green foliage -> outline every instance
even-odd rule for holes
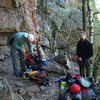
[[[40,32],[46,37],[50,40],[52,48],[54,46],[56,48],[63,48],[63,50],[65,49],[69,49],[70,52],[69,46],[70,47],[72,48],[71,45],[73,45],[73,41],[74,43],[77,39],[76,38],[77,33],[75,33],[78,29],[82,29],[82,12],[73,5],[68,5],[60,4],[59,2],[55,2],[53,1],[51,2],[40,2],[39,6],[42,6],[39,8],[41,12],[40,11],[40,15],[42,12],[42,18],[41,23],[42,23],[40,27]],[[57,43],[56,47],[55,46],[54,41],[58,42]],[[45,21],[43,17],[44,16],[45,16],[46,15]],[[48,29],[49,26],[49,31]],[[69,45],[68,47],[66,46]],[[67,50],[65,50],[67,51],[69,51]]]
[[[82,17],[81,11],[78,11],[80,10],[73,8],[75,9],[71,8],[68,8],[64,9],[66,8],[61,8],[59,7],[58,9],[53,12],[49,15],[49,19],[52,21],[54,21],[59,31],[61,29],[62,23],[63,25],[65,21],[68,25],[69,26],[71,25],[69,24],[74,24],[77,26],[75,27],[82,28],[82,19],[81,15]],[[66,28],[70,28],[71,27],[66,27]],[[73,21],[72,22],[72,23],[69,22]]]
[[[95,18],[93,19],[94,25],[94,49],[95,53],[94,51],[95,55],[97,52],[97,50],[100,45],[100,20],[99,22],[98,18],[96,13],[93,17]],[[95,1],[93,0],[91,1],[92,7],[93,13],[99,12],[98,11],[96,8]]]

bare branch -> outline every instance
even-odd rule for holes
[[[93,15],[96,15],[100,13],[100,11],[93,13]]]

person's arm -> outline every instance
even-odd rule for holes
[[[89,48],[89,57],[92,57],[93,55],[93,45],[94,44],[90,43]]]
[[[35,45],[31,43],[28,43],[28,46],[31,54],[32,53],[33,54],[34,53]]]
[[[89,43],[87,49],[88,47],[87,51],[88,49],[88,55],[84,58],[87,59],[88,59],[92,57],[93,55],[93,44],[91,43]]]
[[[76,56],[79,57],[80,52],[79,47],[80,49],[80,45],[78,41],[76,51]]]
[[[20,46],[19,45],[19,40],[15,38],[13,42],[13,46],[18,50],[22,52],[23,51],[24,51],[22,47]]]
[[[80,56],[81,50],[80,52],[80,47],[81,45],[79,41],[77,44],[76,53],[76,57],[75,55],[76,61],[82,61],[82,58]]]

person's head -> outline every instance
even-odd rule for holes
[[[80,33],[80,40],[84,40],[88,37],[87,36],[86,32],[82,31]]]
[[[35,39],[34,35],[32,34],[30,34],[26,33],[25,36],[24,36],[26,41],[29,42],[33,43]]]

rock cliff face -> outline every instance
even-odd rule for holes
[[[5,45],[7,45],[7,41],[9,36],[18,31],[25,31],[30,32],[34,30],[35,26],[35,20],[37,4],[37,0],[0,0],[0,70],[1,68],[0,73],[0,100],[25,100],[18,94],[13,92],[12,87],[9,86],[13,86],[11,84],[9,85],[7,77],[8,76],[10,75],[4,76],[6,75],[5,71],[6,71],[10,70],[9,74],[10,72],[11,74],[11,69],[12,68],[11,63],[11,61],[9,66],[8,62],[4,64],[4,60],[6,59],[4,52],[5,53],[9,56],[10,55],[9,50],[9,48]],[[2,73],[4,72],[4,74],[2,76],[1,73]],[[11,79],[12,74],[9,78]],[[7,64],[7,68],[6,66]],[[10,65],[11,67],[10,69]]]
[[[36,0],[3,0],[5,1],[0,0],[0,33],[5,32],[9,32],[24,31],[30,31],[34,30],[34,23],[35,25],[34,20],[36,14],[37,2]]]
[[[7,41],[8,37],[12,34],[10,33],[14,33],[18,31],[25,31],[30,32],[34,31],[35,27],[35,23],[37,4],[37,0],[2,0],[4,1],[0,0],[0,38],[1,42],[0,40],[0,45],[6,45],[7,43]]]

